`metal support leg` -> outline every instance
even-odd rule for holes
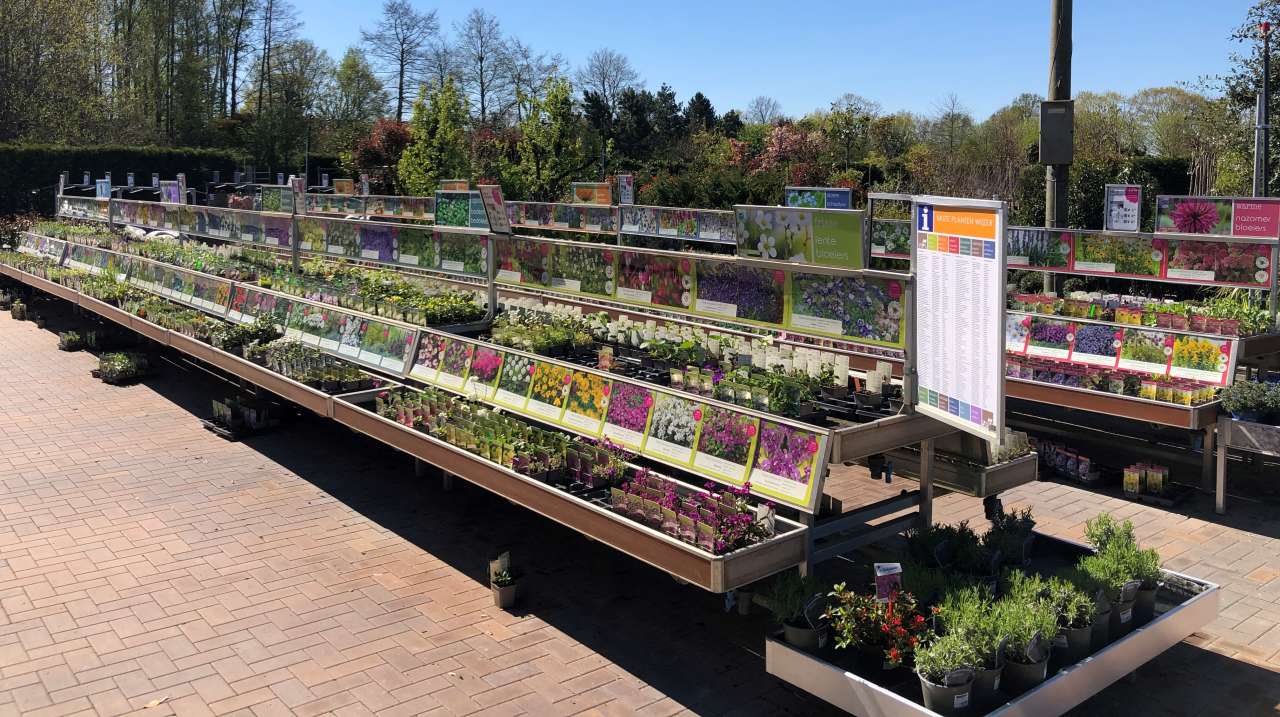
[[[1220,515],[1225,514],[1225,487],[1228,455],[1228,450],[1225,439],[1219,443],[1216,448],[1216,476],[1214,493],[1215,495],[1215,513]]]
[[[1217,423],[1212,423],[1204,428],[1204,434],[1202,446],[1202,469],[1201,484],[1204,489],[1209,489],[1214,483],[1214,449]]]
[[[414,470],[416,478],[422,478],[426,475],[428,468],[428,464],[421,460],[414,458]]]
[[[447,472],[442,472],[442,490],[446,492],[452,491],[454,487],[454,481],[455,477],[454,474]]]
[[[920,462],[919,477],[920,503],[919,512],[921,528],[926,529],[933,525],[932,512],[933,488],[932,483],[932,475],[934,464],[934,439],[926,439],[920,442]]]
[[[812,561],[815,550],[815,541],[813,530],[816,523],[816,515],[801,512],[799,518],[800,522],[804,523],[809,530],[805,544],[805,552],[804,561],[800,564],[799,568],[801,576],[810,576],[813,572],[813,565]]]

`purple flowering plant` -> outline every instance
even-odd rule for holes
[[[757,432],[757,419],[723,408],[712,406],[703,406],[703,425],[699,440],[698,451],[739,465],[746,465],[752,443]]]
[[[647,423],[650,408],[652,404],[652,396],[648,390],[640,386],[621,382],[616,382],[613,387],[605,421],[615,426],[637,432],[643,432]]]
[[[764,471],[801,484],[807,485],[812,477],[813,457],[818,447],[816,434],[768,421],[763,421],[760,428],[760,435],[754,463],[756,467]]]
[[[780,325],[783,321],[785,274],[777,270],[739,266],[728,262],[698,261],[697,266],[697,294],[698,298],[736,305],[738,318]]]

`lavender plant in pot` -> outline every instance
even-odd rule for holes
[[[1058,632],[1057,618],[1052,605],[1046,601],[1018,599],[1010,595],[994,605],[1001,631],[1005,637],[1004,650],[1005,663],[1002,680],[1006,691],[1012,694],[1021,694],[1035,687],[1046,679],[1050,649],[1050,637]]]
[[[977,655],[971,701],[977,707],[982,708],[996,703],[1005,662],[1002,642],[1003,636],[998,616],[993,607],[991,595],[984,587],[969,586],[948,592],[939,611],[942,628],[946,633],[962,635]]]
[[[1094,601],[1088,594],[1064,578],[1055,577],[1048,581],[1049,597],[1057,614],[1059,632],[1053,643],[1055,657],[1064,665],[1073,664],[1087,657],[1090,652],[1092,629],[1094,618]]]
[[[809,608],[821,592],[820,584],[813,578],[800,575],[798,571],[787,571],[778,575],[768,592],[767,601],[776,618],[782,625],[786,642],[796,647],[809,651],[816,651],[820,646],[820,629],[811,621]]]
[[[941,715],[952,715],[967,711],[970,706],[976,667],[980,660],[976,650],[965,634],[956,632],[941,636],[916,649],[914,658],[916,673],[920,680],[924,707]]]

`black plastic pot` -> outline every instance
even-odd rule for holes
[[[1047,657],[1039,662],[1029,664],[1010,661],[1005,664],[1002,676],[1002,683],[1006,692],[1013,695],[1019,695],[1035,687],[1046,680],[1049,661]]]

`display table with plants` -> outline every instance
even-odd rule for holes
[[[1218,417],[1218,439],[1216,453],[1215,490],[1215,511],[1220,514],[1225,514],[1226,483],[1229,464],[1229,451],[1234,450],[1272,457],[1280,457],[1280,383],[1239,380],[1222,391],[1222,407],[1230,414]]]
[[[13,253],[0,255],[0,272],[38,288],[56,289],[89,310],[342,423],[473,482],[707,590],[723,592],[804,562],[807,543],[805,526],[772,513],[760,514],[760,504],[748,500],[749,488],[705,490],[672,480],[626,458],[635,456],[604,442],[598,447],[574,443],[562,430],[515,417],[442,389],[414,390],[363,372],[346,362],[359,360],[359,351],[371,349],[366,338],[330,351],[326,345],[285,337],[294,307],[285,311],[253,290],[238,304],[234,285],[229,284],[228,305],[213,309],[194,302],[192,292],[170,288],[181,282],[159,281],[151,268],[144,268],[140,280],[132,271],[151,262],[135,258],[128,265],[124,282],[107,272],[60,268],[51,257]],[[797,454],[809,457],[805,479],[813,479],[818,463],[807,442],[781,432],[763,445],[798,443]],[[572,395],[567,405],[584,416],[592,415],[592,397],[608,387],[586,380],[586,394]],[[108,379],[126,381],[137,362],[127,358],[111,362]],[[777,455],[764,453],[761,465],[780,471],[792,455],[777,448]],[[744,461],[748,458],[707,442],[705,451]],[[466,365],[449,358],[440,367],[467,375]],[[348,391],[338,402],[331,395]],[[350,356],[339,349],[353,345]]]
[[[772,606],[782,626],[818,615],[821,638],[784,631],[766,638],[766,667],[770,673],[854,714],[913,715],[936,714],[988,714],[1051,715],[1064,713],[1216,618],[1219,600],[1217,585],[1160,568],[1157,552],[1137,545],[1130,522],[1119,523],[1105,514],[1087,522],[1088,547],[1031,532],[1031,514],[1001,515],[982,536],[967,526],[938,526],[912,534],[900,558],[898,580],[860,586],[840,582],[823,595],[808,581],[798,586],[795,577],[779,578],[775,592],[784,598]]]

